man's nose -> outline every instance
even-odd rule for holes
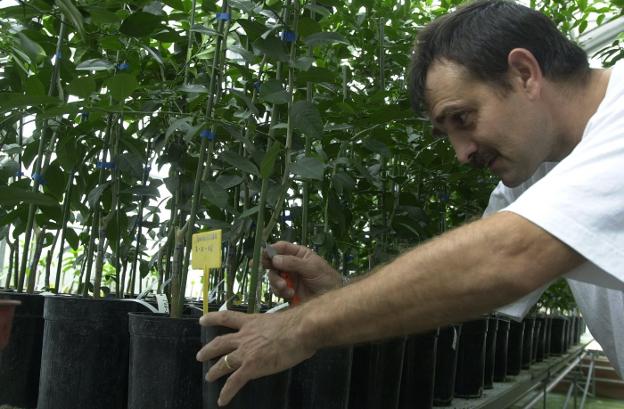
[[[476,143],[470,138],[466,135],[449,135],[449,139],[455,151],[456,157],[460,163],[465,164],[469,164],[474,155],[478,152],[478,147]]]

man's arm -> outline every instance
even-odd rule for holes
[[[583,261],[583,257],[536,225],[513,213],[502,212],[451,231],[406,253],[367,277],[353,284],[317,297],[302,305],[280,314],[247,316],[230,312],[206,314],[200,321],[204,325],[224,325],[240,331],[215,339],[197,354],[201,361],[228,354],[227,366],[222,357],[208,372],[208,380],[214,380],[233,371],[221,392],[220,404],[225,404],[250,380],[286,369],[313,355],[320,348],[418,332],[470,318],[512,301],[563,274]]]
[[[407,252],[366,279],[322,297],[303,311],[303,330],[308,332],[307,338],[317,347],[349,343],[389,336],[418,332],[471,318],[513,301],[547,283],[578,265],[584,260],[578,253],[536,225],[513,213],[502,212],[451,231]],[[347,324],[350,331],[343,330]]]

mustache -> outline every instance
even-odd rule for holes
[[[497,154],[493,152],[477,152],[470,157],[470,166],[479,169],[486,168],[491,162],[491,161],[497,157]]]

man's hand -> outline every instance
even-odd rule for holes
[[[342,276],[322,258],[309,248],[284,241],[280,241],[272,245],[278,254],[271,260],[263,251],[262,262],[264,267],[270,269],[269,280],[273,293],[282,298],[291,299],[296,293],[300,298],[304,302],[316,296],[342,286]],[[286,280],[279,276],[279,271],[288,272],[295,285],[294,290],[287,287]]]
[[[302,335],[301,326],[302,321],[298,316],[300,312],[298,308],[294,310],[273,314],[255,314],[251,315],[230,311],[208,313],[200,318],[200,325],[205,326],[224,326],[239,331],[214,338],[197,353],[197,360],[201,362],[221,357],[210,369],[205,377],[207,381],[212,382],[225,375],[230,374],[221,391],[218,401],[219,406],[226,406],[247,382],[254,379],[283,371],[312,356],[315,352],[315,348],[308,344],[310,338]]]

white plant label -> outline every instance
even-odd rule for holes
[[[168,314],[169,312],[169,305],[168,300],[165,294],[156,294],[156,300],[158,308],[158,312]]]

